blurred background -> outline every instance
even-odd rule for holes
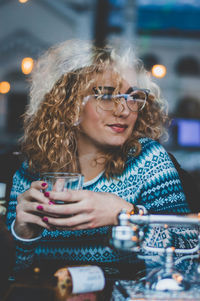
[[[28,102],[29,78],[35,60],[52,45],[71,38],[92,39],[96,45],[103,46],[106,42],[123,43],[125,48],[126,41],[130,41],[135,48],[139,57],[143,60],[147,69],[152,75],[153,79],[161,87],[163,96],[169,101],[169,111],[172,121],[169,131],[169,138],[167,142],[161,141],[167,150],[173,154],[184,169],[190,173],[200,187],[200,0],[194,0],[0,0],[0,183],[0,199],[8,192],[12,175],[19,164],[18,159],[19,155],[18,140],[22,133],[22,115]]]

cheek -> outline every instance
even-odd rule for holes
[[[138,113],[134,112],[136,113],[131,113],[133,114],[130,119],[130,124],[132,125],[132,129],[134,129],[135,125],[136,122],[138,117]]]
[[[91,124],[96,125],[99,121],[100,120],[99,115],[96,109],[96,106],[93,105],[89,103],[87,103],[84,108],[81,116],[82,124],[83,125],[87,125],[87,124],[91,126]]]

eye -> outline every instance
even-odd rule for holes
[[[93,87],[93,92],[94,90],[95,94],[112,95],[115,89],[114,87],[108,86],[100,86],[98,87]]]
[[[143,91],[134,91],[133,94],[132,92],[130,96],[134,99],[132,100],[139,100],[137,99],[144,100],[145,100],[146,96],[145,92]]]
[[[135,100],[141,97],[139,97],[139,94],[134,93],[136,94],[132,94],[131,97],[134,101]]]
[[[100,96],[101,100],[112,100],[112,94],[104,94]]]

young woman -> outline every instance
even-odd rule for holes
[[[161,98],[158,86],[152,82],[150,76],[130,49],[115,49],[111,47],[99,49],[86,42],[80,41],[67,41],[51,49],[38,60],[33,73],[30,95],[30,103],[25,115],[22,149],[25,161],[14,177],[7,218],[8,225],[16,240],[17,261],[16,266],[20,269],[29,265],[35,260],[47,260],[54,261],[61,260],[65,263],[83,263],[136,262],[136,257],[131,253],[121,252],[112,248],[108,240],[110,227],[117,224],[117,215],[123,208],[130,212],[141,208],[150,212],[165,213],[185,213],[189,212],[178,174],[165,149],[157,141],[164,132],[164,125],[167,119],[164,100]],[[45,171],[81,172],[85,179],[83,189],[78,191],[42,193],[47,184],[41,180],[40,174]],[[154,236],[155,243],[166,244],[167,236],[162,235],[164,230],[160,229]],[[58,205],[53,202],[58,199],[64,201],[64,205]],[[180,235],[182,242],[187,239]]]

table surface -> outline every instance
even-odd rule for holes
[[[123,280],[121,280],[120,283],[124,289],[124,290],[130,298],[129,300],[134,300],[134,301],[138,300],[161,301],[187,301],[185,300],[195,301],[200,300],[200,285],[193,284],[190,289],[189,289],[185,291],[176,291],[168,292],[156,291],[144,288],[144,286],[142,283],[138,283],[134,281],[128,280],[129,281]],[[127,300],[125,296],[120,292],[118,288],[114,285],[112,292],[112,295],[110,300],[115,301],[123,301]]]
[[[67,300],[72,301],[132,301],[142,300],[157,301],[186,301],[184,300],[195,301],[200,300],[200,285],[194,284],[186,291],[160,292],[146,289],[141,281],[128,279],[116,279],[117,275],[114,270],[110,269],[109,277],[106,278],[106,287],[102,292],[82,294],[67,298]],[[48,273],[48,271],[35,273],[33,269],[19,274],[14,278],[10,277],[8,285],[0,301],[61,301],[57,298],[56,289],[57,280],[54,278],[52,273]],[[116,282],[120,283],[120,288]],[[61,300],[65,301],[66,299]]]

